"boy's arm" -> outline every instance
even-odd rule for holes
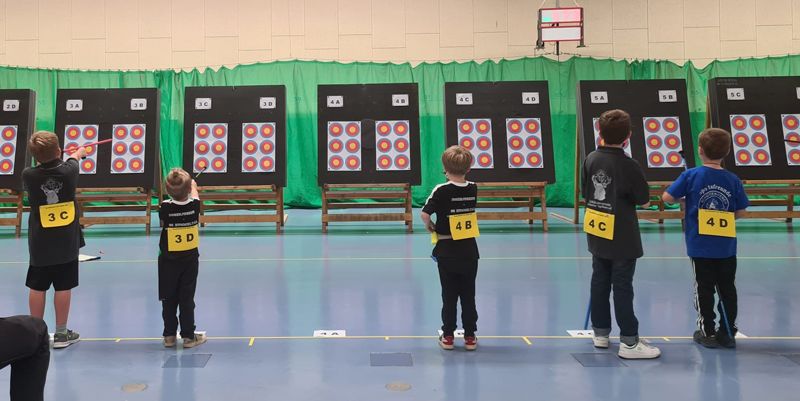
[[[634,163],[635,168],[631,175],[631,195],[635,204],[641,207],[646,208],[650,206],[650,192],[649,185],[639,164],[634,160],[630,159],[632,163]]]
[[[70,158],[77,160],[79,160],[87,156],[86,150],[85,147],[79,147],[76,151],[69,155]]]
[[[431,219],[431,215],[435,213],[437,209],[436,206],[438,202],[437,194],[438,188],[431,193],[421,211],[420,216],[422,220],[425,225],[426,230],[430,232],[435,232],[435,224]]]
[[[191,187],[191,192],[190,196],[192,199],[196,199],[199,200],[199,194],[197,184],[195,180],[192,180]]]
[[[737,184],[737,200],[736,198],[737,209],[735,212],[735,218],[740,218],[744,216],[747,207],[749,207],[749,200],[746,193],[742,182],[739,180]]]
[[[665,191],[662,195],[662,201],[669,203],[685,203],[685,198],[687,191],[687,185],[686,172],[683,172]]]
[[[431,219],[431,215],[423,211],[423,212],[420,213],[421,218],[424,224],[427,231],[430,232],[434,232],[435,230],[435,226]]]

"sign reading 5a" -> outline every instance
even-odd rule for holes
[[[199,244],[199,232],[198,225],[194,225],[187,227],[183,227],[167,228],[168,244],[168,251],[173,252],[192,250],[198,248]]]
[[[584,231],[588,234],[609,240],[613,240],[614,236],[614,227],[615,215],[601,212],[586,207],[586,212],[584,218]]]
[[[458,214],[449,216],[449,223],[451,234],[453,240],[458,240],[470,238],[475,238],[479,236],[479,232],[477,218],[477,214],[473,211],[472,213]]]
[[[727,237],[736,238],[735,213],[726,211],[722,211],[703,209],[699,209],[698,216],[698,233],[702,235]]]

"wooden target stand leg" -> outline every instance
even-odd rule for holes
[[[503,209],[510,209],[527,208],[527,211],[478,211],[478,220],[517,220],[526,221],[530,226],[536,221],[541,221],[544,231],[549,231],[545,190],[546,182],[487,182],[478,184],[478,208]],[[541,211],[535,211],[535,203],[538,199]],[[513,200],[489,200],[498,198],[510,198]]]
[[[244,186],[204,186],[198,187],[201,202],[200,211],[200,222],[202,228],[210,223],[275,223],[277,233],[281,233],[285,223],[285,218],[283,194],[283,187],[272,185],[246,185]],[[251,211],[251,213],[243,214],[222,214],[216,215],[207,213],[211,211],[232,211]],[[252,213],[252,211],[265,211],[265,213]],[[228,201],[232,203],[211,203]],[[268,213],[274,209],[275,213]]]
[[[15,226],[15,236],[18,237],[21,235],[21,231],[23,210],[23,194],[24,193],[9,189],[0,189],[0,203],[7,204],[5,203],[12,204],[15,206],[4,207],[0,208],[0,212],[7,213],[14,213],[14,217],[0,218],[0,226]]]
[[[150,233],[152,209],[152,203],[153,191],[142,188],[128,187],[124,188],[78,188],[76,192],[76,201],[80,208],[79,218],[80,224],[84,227],[95,225],[102,225],[141,224],[145,226],[146,234]],[[106,212],[125,212],[132,213],[121,216],[97,216],[93,214]],[[144,215],[134,212],[144,212]],[[98,203],[106,203],[101,205]]]
[[[322,213],[321,220],[323,233],[328,233],[329,222],[352,222],[403,221],[408,233],[413,233],[413,220],[411,186],[408,182],[404,184],[322,184]],[[383,212],[373,213],[365,212],[331,213],[332,210],[351,209],[383,209],[386,208],[402,208],[402,213],[391,213]],[[381,203],[374,200],[387,200]]]

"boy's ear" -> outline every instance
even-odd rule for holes
[[[702,156],[704,156],[704,152],[702,148],[698,144],[697,151],[698,149],[698,154]]]

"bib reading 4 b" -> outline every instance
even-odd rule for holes
[[[704,209],[700,208],[698,214],[698,233],[702,235],[727,237],[736,238],[735,214],[732,212]]]
[[[40,206],[39,209],[41,226],[44,228],[50,228],[63,227],[69,225],[74,222],[75,216],[75,205],[73,201],[64,202]]]
[[[590,208],[586,208],[584,219],[584,231],[588,234],[609,240],[613,240],[614,236],[614,226],[615,216],[612,214],[600,212]]]
[[[168,251],[173,252],[186,251],[198,248],[199,244],[199,233],[198,224],[186,227],[181,227],[167,228]]]
[[[479,232],[477,218],[477,214],[474,212],[470,213],[449,215],[449,223],[452,240],[458,240],[479,237]]]

